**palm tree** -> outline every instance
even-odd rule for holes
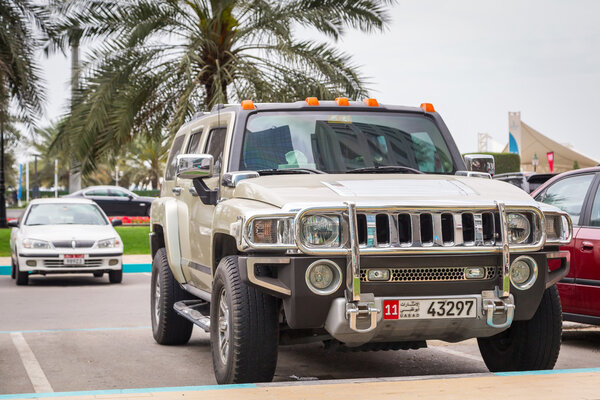
[[[38,42],[34,34],[35,30],[47,31],[46,23],[47,17],[46,11],[39,2],[26,0],[0,0],[0,227],[7,227],[5,203],[4,140],[5,131],[11,117],[10,110],[16,110],[18,117],[26,122],[31,122],[40,114],[43,96],[39,87],[39,70],[34,61]]]
[[[66,43],[71,26],[77,26],[83,40],[101,42],[95,49],[90,62],[83,66],[81,79],[82,89],[61,134],[73,143],[86,172],[93,170],[95,164],[107,154],[116,152],[133,139],[133,132],[154,132],[162,130],[171,135],[196,112],[230,100],[249,98],[259,101],[289,101],[315,95],[321,98],[333,98],[340,95],[356,98],[366,94],[364,79],[350,57],[330,44],[298,39],[293,35],[295,26],[327,35],[335,40],[341,37],[348,27],[368,31],[382,30],[388,22],[387,8],[394,0],[168,0],[158,2],[151,0],[75,0],[60,3],[60,19],[57,24],[65,33],[59,42]]]

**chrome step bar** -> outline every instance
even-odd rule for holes
[[[203,300],[183,300],[175,303],[173,307],[176,313],[200,327],[206,332],[210,332],[210,303]]]

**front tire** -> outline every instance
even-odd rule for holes
[[[16,268],[14,260],[11,257],[11,277],[12,279],[16,279]]]
[[[555,285],[545,290],[540,304],[533,318],[527,321],[515,321],[509,329],[491,337],[478,339],[478,343],[483,360],[490,371],[494,372],[515,371],[548,370],[554,367],[560,351],[562,328],[562,313],[559,295]]]
[[[29,273],[26,271],[20,271],[18,260],[15,264],[15,275],[16,285],[20,285],[19,286],[23,285],[28,285],[29,277]]]
[[[176,302],[193,298],[186,291],[181,288],[175,279],[170,269],[165,248],[160,248],[154,256],[152,268],[151,287],[151,315],[153,336],[156,342],[163,345],[179,345],[187,343],[191,336],[193,328],[193,324],[176,313],[173,307]]]
[[[121,283],[122,281],[123,274],[123,270],[121,269],[119,270],[111,270],[108,272],[109,278],[109,282],[114,284]]]
[[[243,283],[239,275],[237,257],[225,257],[220,262],[213,281],[210,318],[211,347],[215,377],[219,384],[227,384],[257,382],[269,382],[273,378],[277,362],[278,340],[278,304],[275,298]]]

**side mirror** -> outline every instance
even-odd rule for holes
[[[134,199],[134,198],[135,197],[130,194],[127,195],[127,196],[130,201]]]
[[[473,154],[469,155],[465,155],[464,160],[468,171],[490,174],[492,177],[495,173],[495,161],[493,155],[477,154]]]
[[[19,221],[17,220],[12,220],[8,221],[8,227],[14,228],[18,228],[19,226]]]
[[[214,160],[212,155],[206,154],[186,154],[182,155],[178,155],[176,160],[177,164],[176,173],[177,178],[185,179],[208,178],[213,176]]]
[[[117,226],[121,226],[123,225],[123,221],[120,219],[113,219],[111,222],[111,223],[113,227]]]

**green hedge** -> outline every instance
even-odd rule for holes
[[[485,153],[466,153],[462,155],[475,154],[485,154],[494,156],[495,162],[495,174],[500,174],[514,172],[521,172],[520,164],[521,165],[520,157],[518,154],[510,153],[497,153],[487,152]]]

